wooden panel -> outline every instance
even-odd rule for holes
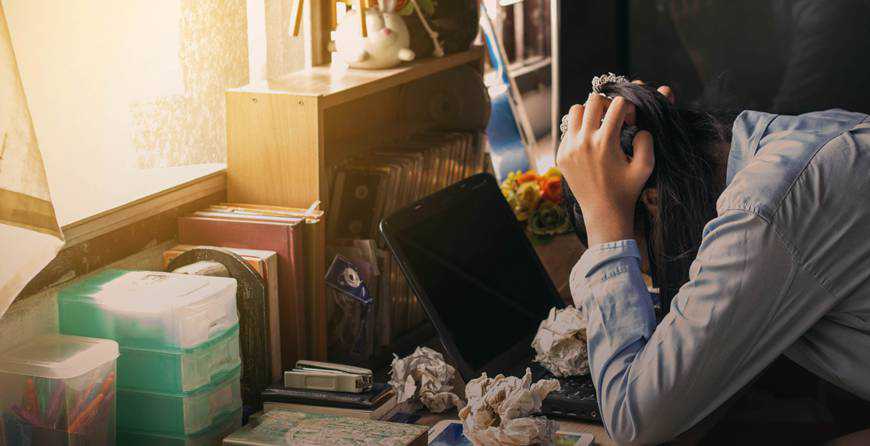
[[[308,339],[309,359],[325,361],[327,357],[327,313],[324,277],[326,268],[325,247],[325,234],[326,222],[322,221],[316,224],[306,226],[307,235],[306,240],[307,244],[303,247],[306,268],[310,275],[306,279],[306,308],[309,325]]]
[[[175,208],[198,199],[218,193],[225,194],[226,186],[226,178],[225,169],[184,183],[166,190],[155,193],[119,207],[106,211],[85,219],[64,226],[63,231],[67,248],[120,228],[127,226],[155,215]]]
[[[394,88],[376,93],[359,100],[346,103],[324,111],[324,134],[326,151],[325,156],[326,167],[328,167],[346,158],[360,153],[369,147],[399,138],[403,133],[399,110],[401,93],[399,88]]]
[[[295,72],[279,78],[250,84],[230,91],[235,92],[262,93],[321,98],[321,107],[327,108],[351,101],[461,65],[478,61],[482,56],[482,48],[475,47],[468,51],[449,55],[442,58],[425,58],[396,68],[380,70],[371,70],[349,69],[342,73],[334,72],[331,66],[319,66]]]
[[[228,147],[227,164],[228,198],[233,202],[265,204],[307,208],[319,195],[320,173],[322,166],[318,124],[319,114],[316,100],[288,95],[253,94],[229,92],[227,96],[227,117]]]

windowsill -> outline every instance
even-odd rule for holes
[[[159,213],[216,193],[226,189],[226,165],[215,163],[138,171],[128,180],[135,186],[125,185],[126,189],[110,194],[101,194],[102,203],[86,202],[86,206],[78,209],[62,209],[68,223],[61,221],[67,247],[73,246],[114,230],[132,224]]]

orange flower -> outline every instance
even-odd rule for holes
[[[561,203],[563,196],[563,192],[561,178],[557,177],[550,177],[543,180],[541,184],[542,197],[546,200],[556,204]]]
[[[535,170],[530,170],[526,172],[519,175],[516,180],[518,184],[522,184],[527,182],[538,181],[539,178]]]

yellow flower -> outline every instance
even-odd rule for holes
[[[523,221],[527,220],[537,207],[541,199],[541,194],[540,185],[536,182],[528,182],[520,184],[516,192],[516,206],[514,207],[514,211],[517,216],[518,220]]]
[[[561,172],[558,168],[554,167],[552,167],[546,171],[541,177],[546,178],[561,178],[562,176]]]

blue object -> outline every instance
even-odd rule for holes
[[[418,414],[411,413],[405,412],[397,412],[387,421],[392,422],[406,424],[413,424],[417,422],[422,416]]]
[[[526,171],[532,167],[526,151],[526,144],[514,108],[511,104],[512,98],[512,91],[507,69],[500,43],[495,35],[484,6],[481,5],[481,26],[488,51],[490,61],[493,67],[499,74],[500,84],[490,87],[489,91],[491,99],[491,116],[486,131],[495,175],[499,182],[503,181],[509,173],[519,170]]]
[[[327,272],[325,281],[327,285],[352,298],[366,304],[372,303],[373,299],[368,290],[362,275],[352,261],[340,255],[336,256]]]
[[[487,132],[495,175],[499,182],[503,181],[510,172],[530,170],[531,166],[524,144],[519,132],[519,128],[509,101],[508,88],[502,92],[491,96],[491,114]]]
[[[429,443],[429,446],[473,446],[472,442],[463,434],[463,424],[456,422],[448,425],[434,440]]]

